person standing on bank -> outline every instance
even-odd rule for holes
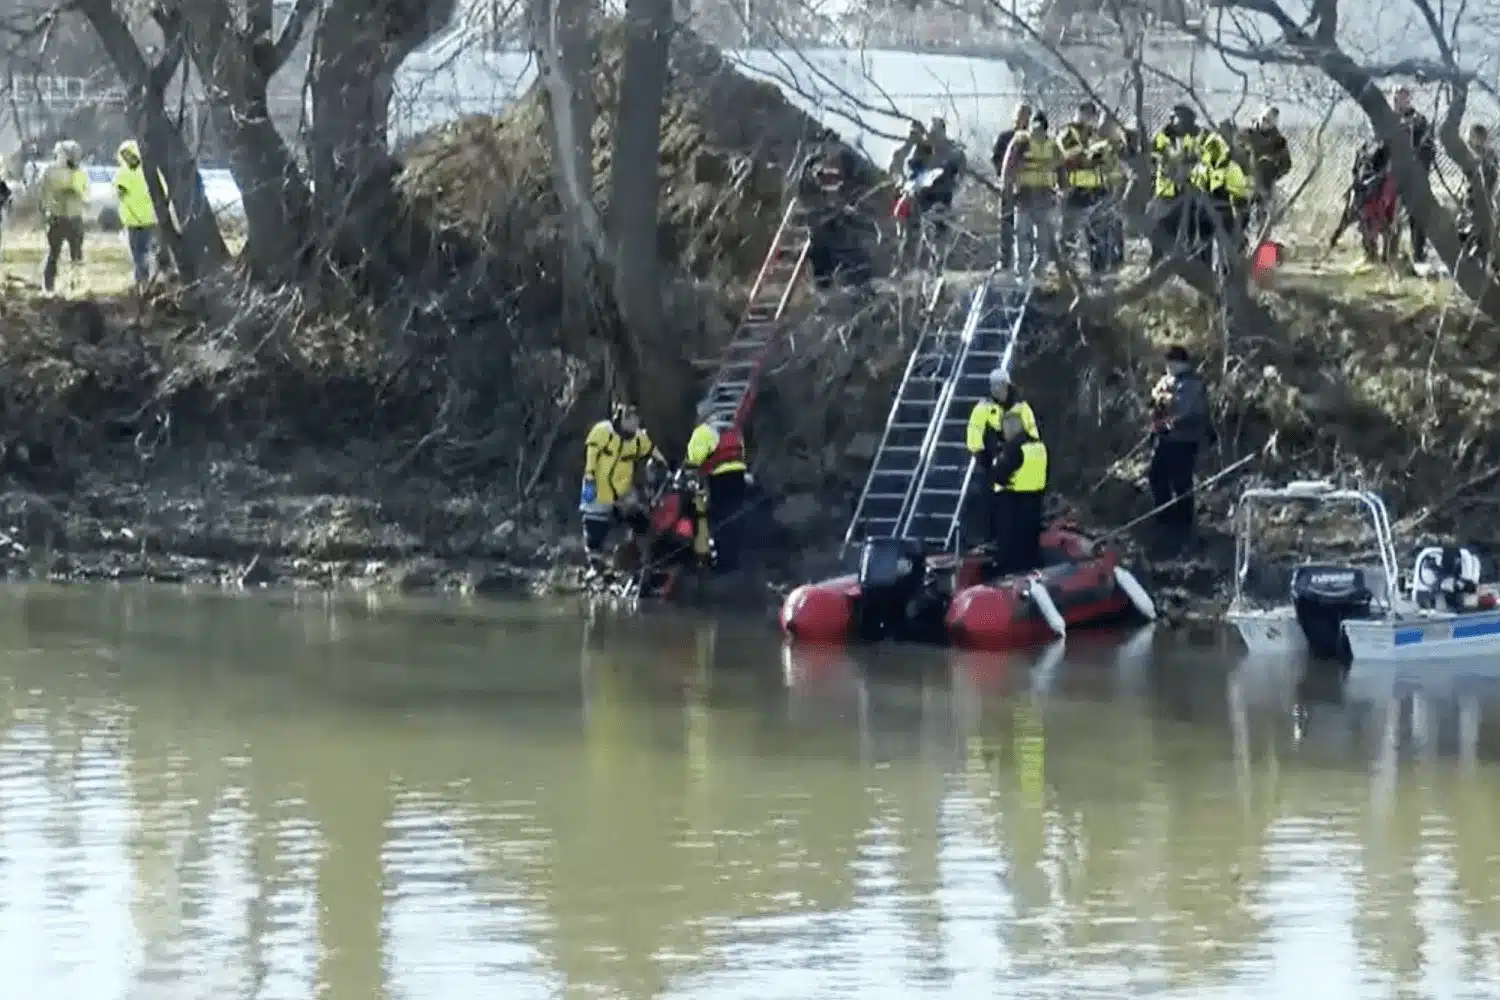
[[[1402,86],[1393,94],[1393,106],[1399,117],[1401,126],[1406,130],[1417,160],[1424,173],[1430,174],[1434,168],[1437,152],[1434,131],[1430,122],[1413,104],[1412,94],[1409,88]],[[1411,244],[1411,260],[1413,264],[1422,264],[1426,262],[1428,241],[1425,228],[1420,221],[1408,211],[1408,221]]]
[[[43,293],[53,293],[64,246],[68,248],[70,263],[68,286],[76,290],[82,268],[84,232],[83,219],[88,189],[87,175],[81,167],[81,150],[77,141],[65,140],[57,144],[54,151],[54,161],[41,176],[41,204],[47,247],[42,276]]]
[[[726,572],[738,569],[742,549],[741,534],[747,494],[747,463],[741,434],[730,422],[716,420],[713,408],[705,402],[700,404],[697,414],[699,422],[688,440],[683,467],[695,471],[704,485],[708,500],[707,516],[710,534],[714,543],[715,569]]]
[[[1043,509],[1048,470],[1048,457],[1045,445],[1029,433],[1020,414],[1013,409],[1002,417],[1000,428],[1002,443],[989,469],[990,498],[989,527],[992,554],[990,569],[995,577],[1028,572],[1040,564],[1040,538],[1043,528]]]
[[[1029,103],[1021,102],[1015,109],[1012,126],[999,134],[992,150],[991,162],[997,177],[1003,175],[1005,159],[1011,143],[1017,133],[1029,131],[1033,110]],[[1014,259],[1015,219],[1015,206],[1011,199],[1002,199],[1000,206],[1000,248],[999,259],[1001,268],[1008,271],[1012,268]]]
[[[117,168],[114,175],[114,185],[118,199],[120,220],[126,231],[137,291],[143,292],[151,276],[156,223],[156,215],[144,172],[140,150],[135,140],[125,140],[117,149]]]
[[[590,570],[597,573],[606,570],[608,563],[605,547],[613,525],[618,522],[625,523],[634,535],[644,537],[649,531],[649,516],[634,496],[637,462],[652,461],[665,465],[665,460],[640,422],[637,410],[629,404],[616,403],[609,419],[599,421],[590,430],[585,441],[585,461],[579,507],[582,517],[585,548]]]
[[[1165,354],[1167,373],[1155,384],[1151,399],[1151,431],[1154,438],[1154,450],[1147,473],[1155,507],[1156,547],[1162,556],[1178,555],[1190,544],[1194,523],[1193,489],[1196,465],[1201,449],[1213,443],[1214,436],[1206,387],[1185,348],[1174,344]]]

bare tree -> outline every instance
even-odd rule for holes
[[[588,0],[532,0],[530,11],[533,42],[551,128],[552,162],[567,235],[565,298],[574,312],[566,319],[576,333],[582,325],[606,331],[626,393],[644,407],[647,421],[661,428],[679,423],[678,409],[693,380],[692,368],[663,316],[663,276],[658,247],[660,124],[668,77],[674,14],[673,0],[628,0],[624,28],[624,53],[618,86],[618,110],[612,129],[608,224],[596,203],[592,137],[596,112],[594,65],[598,26],[591,23]]]

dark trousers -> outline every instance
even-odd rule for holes
[[[991,555],[989,570],[991,576],[998,577],[1016,573],[1023,573],[1040,566],[1040,537],[1042,530],[1044,491],[1022,493],[1002,491],[991,493],[989,503],[989,527]]]
[[[638,536],[643,536],[650,531],[649,517],[645,511],[636,509],[624,514],[617,507],[607,513],[585,513],[582,520],[585,548],[591,562],[604,560],[605,554],[605,547],[612,529],[616,523],[624,523]]]
[[[1015,210],[1012,199],[1005,199],[1002,205],[999,222],[1000,233],[999,237],[1000,241],[999,263],[1001,268],[1008,271],[1012,269],[1014,264]]]
[[[45,230],[47,250],[43,268],[43,289],[50,291],[54,286],[64,246],[68,249],[71,262],[76,265],[81,264],[83,257],[84,227],[82,218],[66,217],[54,217],[47,221]]]
[[[1089,265],[1092,273],[1099,274],[1109,270],[1110,250],[1109,212],[1106,207],[1107,193],[1104,189],[1070,190],[1064,201],[1065,241],[1064,253],[1071,258],[1080,230],[1086,243]]]
[[[1409,216],[1409,227],[1411,246],[1411,255],[1413,263],[1421,263],[1425,261],[1427,254],[1427,235],[1424,227],[1420,224],[1415,216]]]
[[[742,552],[747,486],[744,471],[718,473],[708,477],[708,519],[716,556],[715,568],[721,571],[733,571],[739,567]]]
[[[1167,256],[1179,253],[1193,242],[1198,234],[1198,227],[1192,213],[1192,202],[1183,196],[1160,200],[1156,204],[1157,221],[1151,241],[1151,264],[1157,263]]]
[[[1199,447],[1196,442],[1175,441],[1159,437],[1148,469],[1148,480],[1156,507],[1171,503],[1156,513],[1154,520],[1164,538],[1184,542],[1191,530],[1194,520],[1194,503],[1192,494],[1195,470]]]

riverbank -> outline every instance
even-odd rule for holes
[[[268,296],[242,304],[226,326],[180,294],[45,300],[20,287],[0,303],[0,401],[6,421],[0,469],[0,571],[16,578],[513,594],[571,592],[582,584],[582,554],[575,513],[577,440],[595,416],[584,394],[559,394],[545,350],[528,354],[528,398],[486,410],[456,393],[453,372],[414,353],[397,354],[370,329]],[[1500,471],[1493,383],[1500,342],[1489,326],[1428,284],[1354,287],[1350,295],[1330,296],[1325,284],[1293,283],[1262,296],[1285,330],[1231,338],[1228,359],[1211,311],[1184,290],[1159,290],[1101,325],[1044,298],[1016,377],[1040,415],[1054,454],[1052,493],[1080,524],[1102,533],[1147,510],[1141,404],[1167,342],[1187,343],[1204,360],[1223,442],[1199,469],[1205,477],[1249,453],[1264,452],[1254,463],[1201,494],[1201,543],[1188,558],[1162,563],[1145,558],[1139,532],[1115,540],[1172,618],[1211,615],[1223,607],[1231,564],[1230,509],[1247,478],[1343,477],[1384,491],[1396,515],[1426,535],[1495,544],[1482,530]],[[770,609],[783,589],[834,571],[837,548],[922,317],[911,286],[883,281],[868,295],[808,295],[797,304],[784,353],[767,374],[752,431],[756,467],[772,503],[754,577],[716,584],[705,598]],[[944,307],[961,309],[966,280],[957,276]]]

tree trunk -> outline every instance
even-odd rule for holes
[[[365,286],[378,297],[386,296],[414,278],[413,267],[432,259],[428,248],[402,245],[396,224],[404,215],[395,184],[400,167],[389,151],[388,122],[396,70],[404,60],[448,23],[454,12],[456,0],[332,0],[318,24],[311,70],[312,126],[307,135],[316,209],[328,235],[327,245],[344,265],[361,270]]]
[[[186,280],[194,280],[225,263],[229,254],[202,186],[198,165],[180,131],[167,114],[164,99],[165,89],[182,60],[181,36],[168,37],[168,52],[156,66],[149,66],[125,23],[108,0],[80,0],[78,7],[95,32],[131,95],[126,103],[133,130],[141,141],[143,165],[161,229]],[[168,190],[162,193],[156,180],[158,170],[166,180]],[[175,210],[176,226],[168,209],[167,198]]]
[[[694,374],[675,332],[667,329],[663,316],[663,278],[659,253],[660,127],[669,70],[669,56],[674,24],[674,0],[628,0],[626,11],[626,42],[612,160],[609,229],[613,294],[628,336],[627,358],[622,358],[631,391],[649,425],[664,430],[680,422],[682,398],[691,387]]]
[[[596,112],[592,78],[593,50],[590,34],[590,0],[530,0],[529,14],[532,44],[552,135],[553,178],[564,210],[563,323],[565,341],[576,349],[583,347],[596,315],[596,269],[606,261],[608,250],[602,224],[593,199],[592,132]]]

